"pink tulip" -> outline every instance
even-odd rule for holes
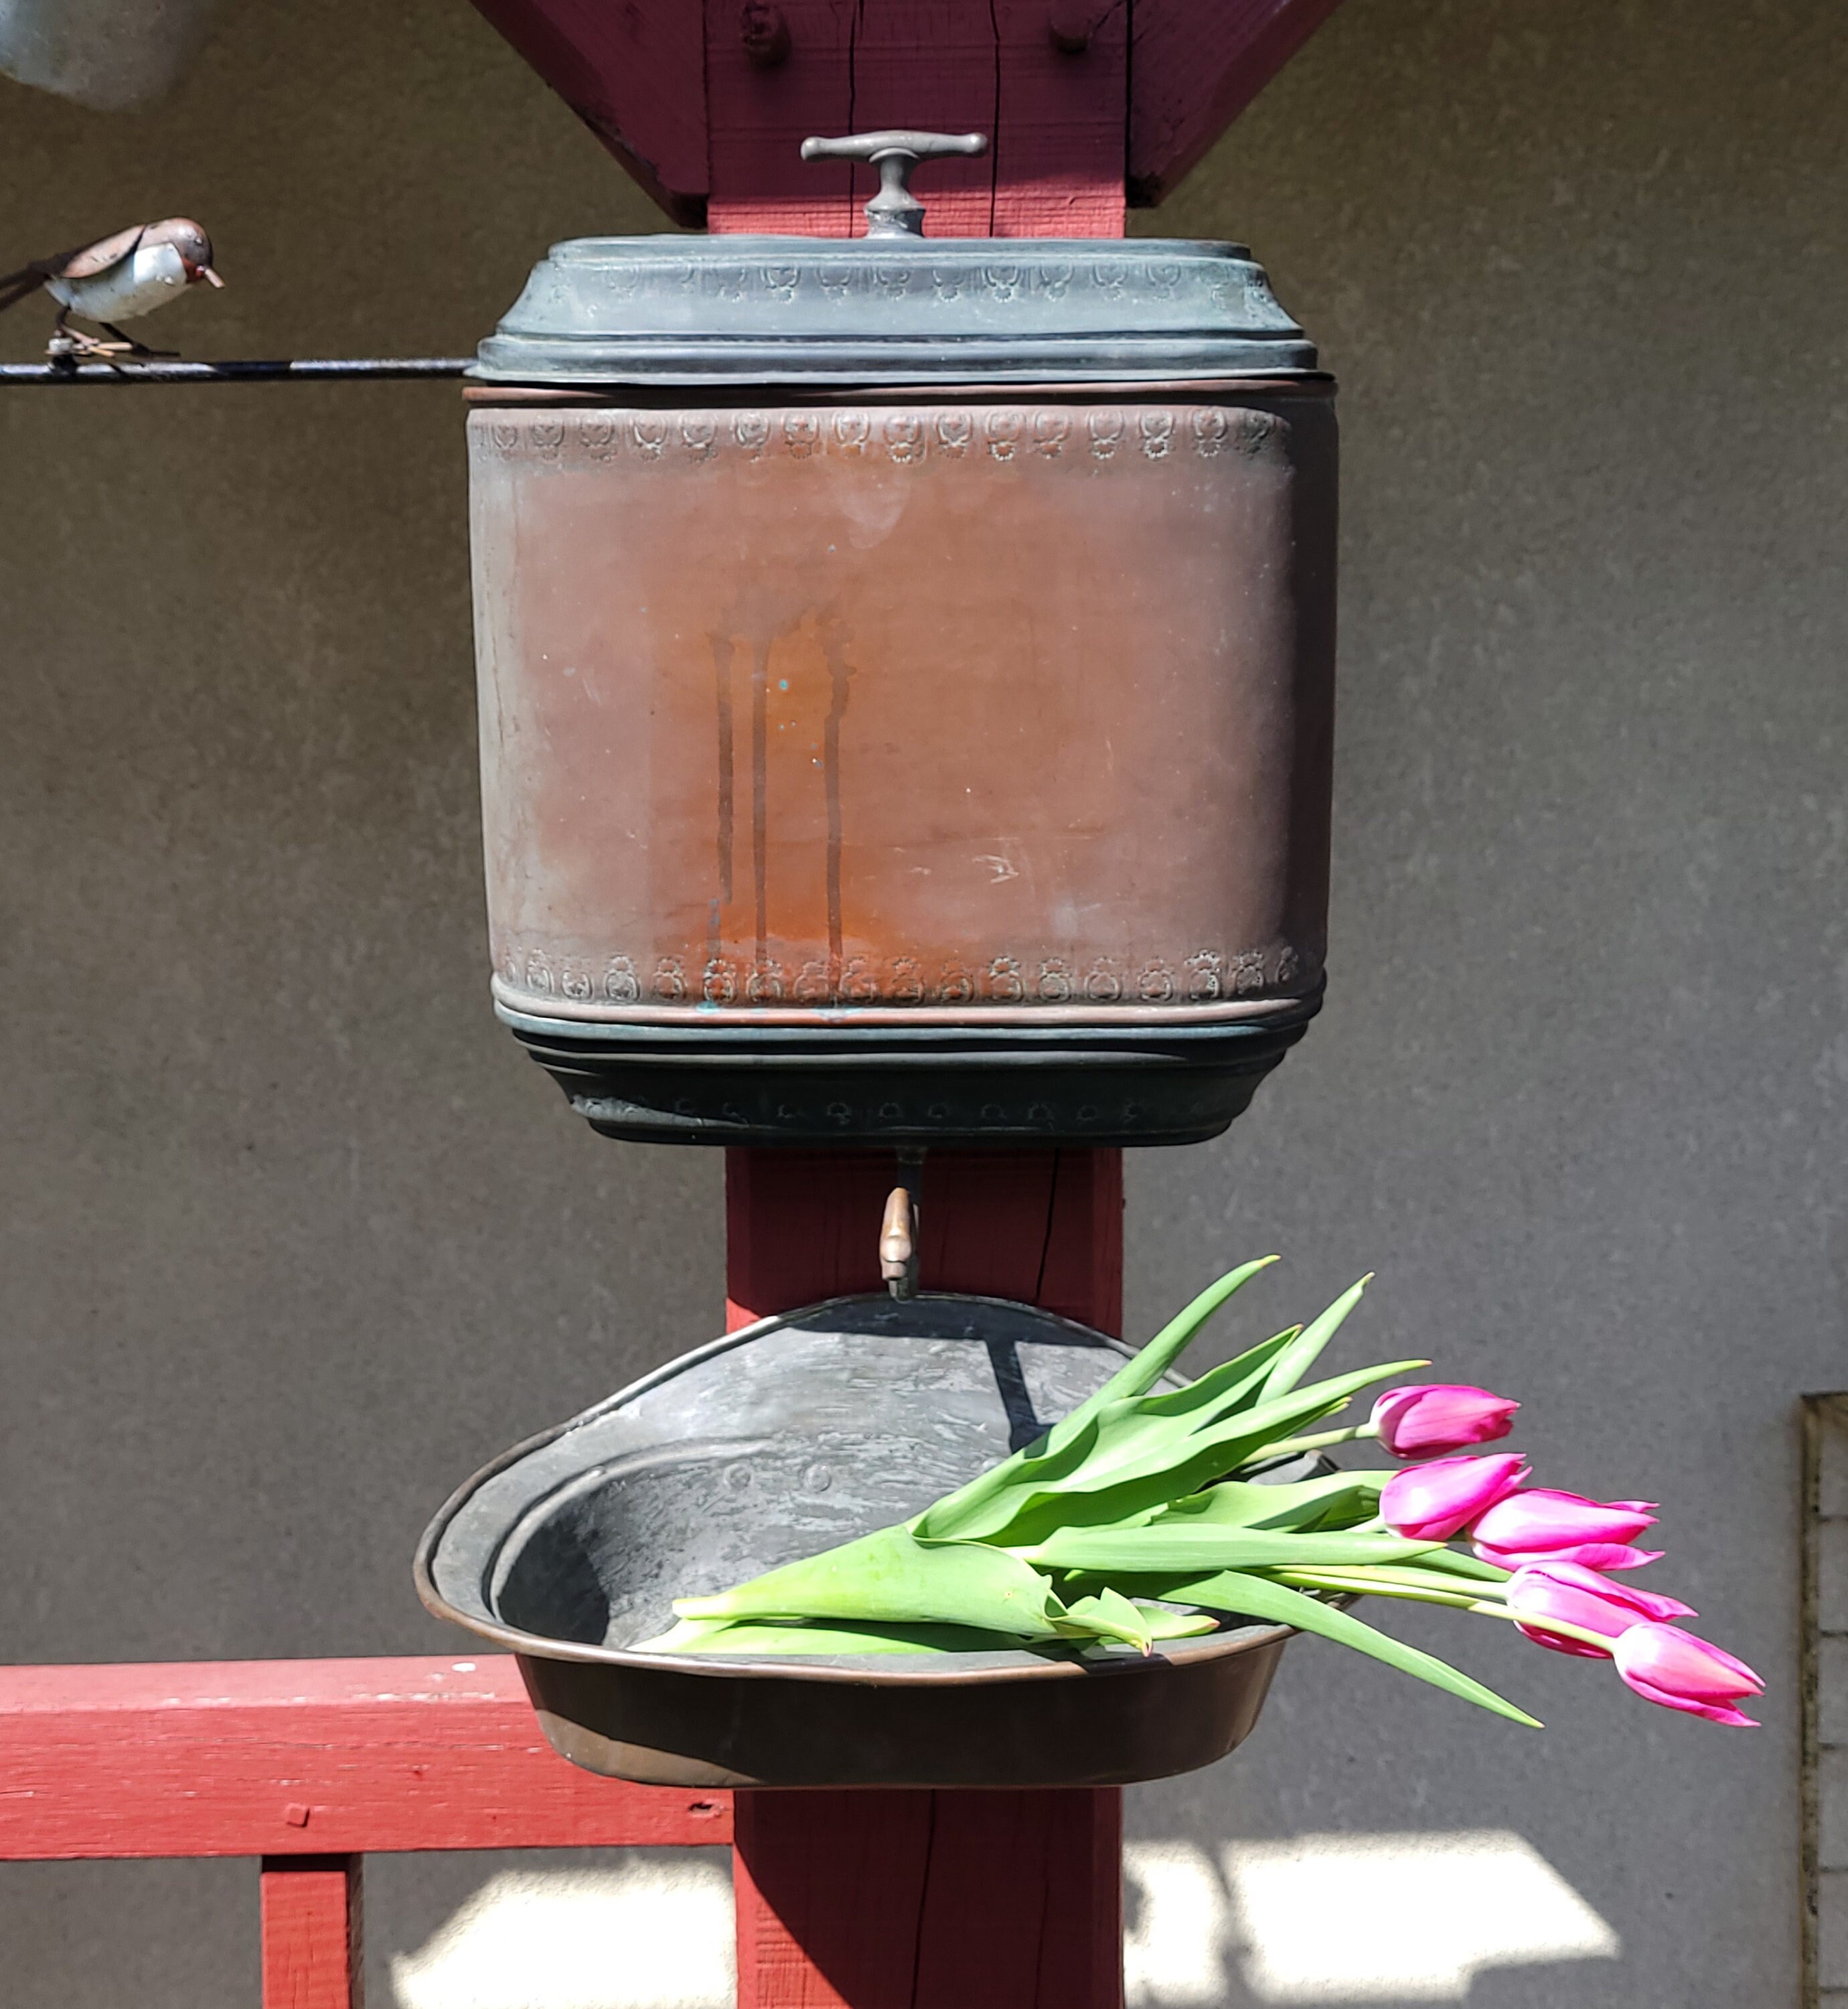
[[[1535,1616],[1537,1621],[1552,1617],[1614,1640],[1634,1625],[1697,1615],[1691,1607],[1672,1597],[1641,1591],[1613,1582],[1591,1569],[1574,1563],[1552,1561],[1519,1568],[1506,1587],[1510,1610]],[[1526,1637],[1550,1649],[1584,1657],[1612,1657],[1610,1650],[1546,1630],[1543,1622],[1529,1623],[1517,1618],[1517,1628]]]
[[[1370,1422],[1383,1445],[1396,1456],[1411,1458],[1459,1451],[1472,1445],[1503,1438],[1510,1433],[1512,1413],[1521,1405],[1479,1387],[1460,1384],[1411,1385],[1386,1391],[1375,1404]]]
[[[1397,1474],[1380,1492],[1379,1513],[1387,1526],[1394,1532],[1417,1540],[1446,1540],[1514,1490],[1529,1470],[1518,1454],[1503,1454],[1479,1458],[1453,1458],[1414,1466]]]
[[[1666,1624],[1644,1622],[1630,1627],[1619,1636],[1613,1653],[1618,1671],[1626,1684],[1646,1699],[1665,1706],[1733,1727],[1758,1727],[1734,1706],[1739,1701],[1763,1692],[1764,1682],[1750,1667],[1726,1651]]]
[[[1513,1569],[1528,1563],[1573,1562],[1594,1570],[1630,1569],[1655,1560],[1662,1553],[1630,1547],[1633,1538],[1654,1524],[1653,1503],[1627,1500],[1602,1504],[1563,1491],[1533,1488],[1499,1500],[1470,1529],[1476,1554],[1484,1560]]]

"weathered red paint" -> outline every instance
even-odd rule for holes
[[[1036,1150],[930,1151],[922,1168],[919,1273],[922,1288],[960,1290],[1031,1302],[1113,1334],[1121,1328],[1123,1162],[1120,1150],[1068,1148]],[[763,1316],[835,1295],[881,1289],[876,1245],[885,1199],[901,1175],[894,1153],[771,1149],[727,1151],[728,1321],[731,1330]]]
[[[475,0],[477,9],[589,128],[674,221],[695,228],[703,221],[708,178],[703,32],[696,0],[628,0],[619,5],[602,0]]]
[[[735,1796],[738,2009],[1117,2009],[1120,2001],[1120,1793],[1106,1790],[738,1793]],[[972,1291],[1036,1302],[1110,1332],[1121,1327],[1121,1153],[1071,1149],[929,1153],[923,1172],[920,1279],[922,1287]],[[880,1288],[877,1245],[884,1198],[898,1172],[891,1153],[763,1150],[728,1151],[728,1316],[732,1324],[844,1292]]]
[[[991,131],[998,144],[986,161],[940,165],[919,182],[934,198],[931,229],[943,234],[1119,236],[1124,203],[1158,204],[1339,3],[1333,0],[777,0],[789,46],[783,59],[760,68],[748,50],[740,0],[475,0],[478,8],[678,222],[714,228],[850,236],[872,182],[866,171],[802,165],[794,149],[802,136],[894,125]]]
[[[637,1786],[597,1778],[560,1760],[544,1743],[512,1658],[495,1655],[473,1660],[393,1659],[0,1668],[0,1859],[314,1855],[462,1848],[724,1844],[731,1838],[729,1795]]]
[[[1130,112],[1127,167],[1128,197],[1135,207],[1155,207],[1167,197],[1264,87],[1335,9],[1340,0],[1134,0],[1131,69],[1135,80]]]
[[[1124,228],[1123,148],[1128,88],[1128,36],[1122,9],[1107,14],[1083,55],[1064,54],[1050,40],[1045,0],[931,0],[929,5],[841,5],[837,0],[784,0],[792,51],[786,63],[767,72],[752,66],[738,34],[735,0],[706,0],[710,172],[706,217],[710,230],[850,236],[864,230],[861,207],[877,184],[870,170],[838,163],[802,163],[797,151],[804,136],[899,127],[990,135],[990,151],[981,158],[936,161],[919,171],[915,188],[927,205],[926,233],[933,236],[1120,236]]]
[[[735,1873],[739,1933],[738,2003],[751,2009],[1120,2009],[1120,1791],[1080,1789],[1045,1791],[740,1793]]]
[[[351,1854],[264,1858],[260,1880],[262,1999],[264,2009],[363,2009],[362,1859]]]

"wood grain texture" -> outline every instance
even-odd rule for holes
[[[739,2009],[1117,2009],[1120,2001],[1120,1791],[739,1791],[735,1796]],[[1121,1326],[1122,1154],[1114,1149],[931,1152],[923,1170],[920,1277],[924,1287],[965,1289],[1034,1302],[1114,1333]],[[843,1292],[880,1288],[876,1247],[883,1201],[898,1172],[892,1153],[736,1150],[728,1152],[728,1314],[734,1323]]]
[[[1339,0],[1134,0],[1131,66],[1133,77],[1128,148],[1128,196],[1132,206],[1158,204],[1339,4]]]
[[[1113,1788],[1057,1791],[739,1793],[735,1877],[738,1899],[738,2009],[1117,2009],[1120,2001],[1120,1792]]]
[[[1130,85],[1128,7],[1100,5],[1088,48],[1081,54],[1062,51],[1053,44],[1045,0],[993,0],[1000,39],[997,122],[1007,151],[997,186],[993,234],[1006,237],[1120,237],[1125,225],[1125,130]]]
[[[479,11],[561,97],[675,221],[692,227],[703,222],[708,183],[703,34],[697,0],[473,0]]]
[[[1054,45],[1047,0],[780,0],[791,43],[788,59],[771,69],[755,69],[745,54],[739,0],[474,0],[478,9],[679,223],[718,230],[857,236],[874,179],[868,168],[800,162],[802,137],[895,125],[987,131],[997,143],[986,161],[939,163],[919,175],[935,236],[1120,236],[1124,200],[1158,204],[1338,4],[1338,0],[1135,0],[1064,9],[1091,27],[1082,51]]]
[[[1114,1334],[1121,1326],[1122,1158],[1120,1150],[1071,1147],[1034,1150],[943,1150],[929,1153],[922,1171],[919,1276],[922,1288],[961,1290],[1032,1302]],[[728,1328],[837,1295],[881,1289],[877,1246],[884,1202],[900,1173],[892,1152],[763,1148],[727,1151]]]
[[[264,1858],[260,1876],[262,2009],[363,2009],[362,1859],[352,1855],[318,1855],[311,1856]]]
[[[784,0],[792,47],[788,61],[771,71],[754,69],[744,56],[733,0],[706,0],[711,159],[708,226],[716,232],[769,232],[843,236],[863,234],[862,207],[877,185],[870,168],[800,161],[803,137],[897,127],[989,134],[989,154],[924,164],[915,176],[930,236],[1120,236],[1129,41],[1122,9],[1106,15],[1083,54],[1061,53],[1050,41],[1044,0]]]
[[[0,1668],[0,1859],[279,1855],[460,1848],[724,1844],[731,1834],[728,1795],[635,1786],[597,1777],[568,1765],[544,1744],[512,1658],[493,1655],[473,1662],[406,1659]]]
[[[833,136],[863,128],[853,101],[851,47],[860,13],[860,0],[777,0],[790,33],[791,52],[784,63],[770,71],[755,69],[743,52],[737,0],[705,0],[710,175],[706,226],[716,234],[759,232],[844,238],[856,234],[852,168],[843,161],[802,162],[800,142],[810,135]]]

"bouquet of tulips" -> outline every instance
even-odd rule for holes
[[[1623,1681],[1648,1699],[1725,1724],[1751,1725],[1737,1706],[1764,1685],[1742,1661],[1678,1628],[1690,1607],[1614,1578],[1657,1559],[1635,1542],[1654,1522],[1649,1501],[1598,1501],[1525,1484],[1529,1470],[1517,1454],[1451,1455],[1507,1436],[1517,1404],[1471,1386],[1405,1384],[1380,1394],[1365,1423],[1317,1430],[1363,1389],[1431,1363],[1404,1360],[1308,1383],[1305,1377],[1361,1295],[1365,1277],[1307,1327],[1289,1327],[1184,1387],[1160,1391],[1163,1377],[1214,1312],[1273,1257],[1237,1268],[1200,1295],[1086,1401],[1039,1439],[908,1520],[713,1595],[675,1600],[678,1625],[650,1649],[705,1655],[966,1652],[1011,1648],[1124,1653],[1256,1619],[1320,1633],[1513,1720],[1538,1727],[1534,1718],[1441,1660],[1371,1628],[1344,1607],[1362,1594],[1425,1603],[1506,1621],[1542,1647],[1614,1662]],[[1389,1470],[1342,1470],[1294,1483],[1262,1483],[1281,1465],[1366,1437],[1404,1463]]]

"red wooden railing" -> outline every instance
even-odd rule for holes
[[[545,1745],[512,1658],[489,1656],[0,1668],[0,1860],[249,1856],[260,1863],[263,2009],[359,2009],[363,1857],[392,1851],[727,1844],[733,1839],[731,1795],[637,1786],[597,1777],[561,1761]]]

